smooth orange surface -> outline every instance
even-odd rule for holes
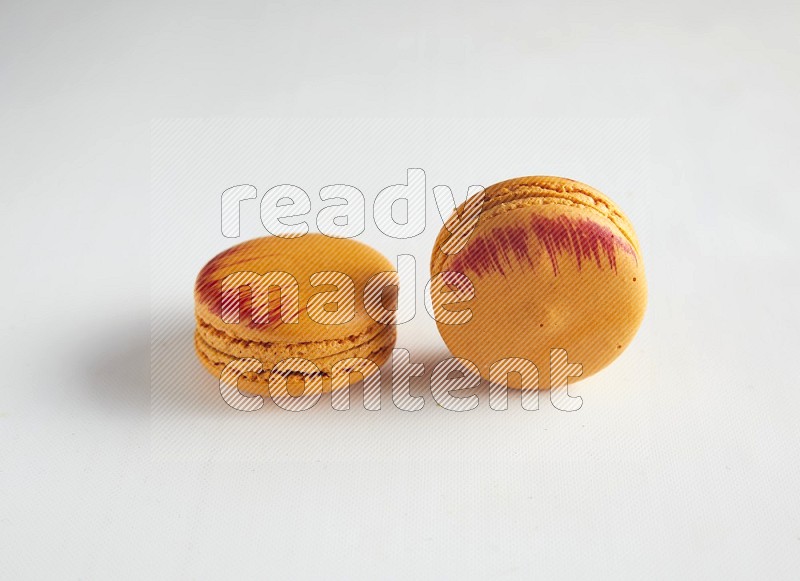
[[[446,271],[463,272],[475,287],[475,298],[457,307],[472,309],[472,319],[462,325],[437,324],[443,339],[454,355],[476,363],[483,377],[488,378],[491,364],[503,358],[516,357],[530,360],[539,368],[539,387],[549,388],[549,360],[551,348],[567,349],[569,362],[583,364],[582,379],[598,372],[619,356],[632,340],[645,314],[647,289],[640,247],[631,223],[609,198],[585,184],[564,178],[536,176],[509,180],[486,188],[483,209],[475,229],[462,251],[450,256],[440,250],[451,234],[444,228],[437,239],[431,262],[432,275]]]

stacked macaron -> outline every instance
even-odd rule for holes
[[[302,379],[318,375],[323,391],[330,391],[332,368],[337,362],[354,358],[365,358],[379,366],[388,359],[395,342],[395,325],[376,321],[367,311],[363,294],[369,281],[382,273],[392,273],[395,269],[389,260],[368,246],[352,240],[330,238],[316,233],[297,238],[264,237],[245,242],[216,255],[199,273],[195,286],[196,321],[195,346],[200,362],[218,378],[231,362],[245,357],[260,361],[259,369],[241,373],[238,384],[240,391],[259,394],[269,394],[269,381],[274,367],[281,362],[280,373]],[[295,391],[304,391],[301,381]]]

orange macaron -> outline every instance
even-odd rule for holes
[[[266,395],[270,394],[270,379],[276,372],[288,380],[290,393],[331,390],[333,372],[348,374],[353,367],[342,368],[341,362],[369,360],[370,365],[354,366],[368,376],[387,360],[395,343],[396,330],[391,318],[391,311],[365,303],[365,291],[377,280],[389,280],[396,274],[392,262],[371,247],[352,240],[332,238],[318,234],[308,234],[298,238],[265,237],[244,242],[217,255],[202,268],[196,280],[194,293],[196,319],[195,346],[200,363],[218,378],[232,362],[245,359],[251,362],[237,378],[240,391]],[[377,309],[385,316],[376,316]],[[392,302],[387,297],[383,304]]]
[[[471,281],[471,299],[458,307],[470,311],[457,322],[440,322],[448,317],[437,316],[438,329],[453,355],[472,361],[483,377],[490,378],[492,365],[507,358],[523,358],[537,366],[540,387],[548,388],[551,350],[565,350],[570,363],[582,365],[581,379],[596,373],[614,361],[632,341],[642,321],[647,304],[647,288],[641,249],[631,222],[609,197],[586,184],[560,177],[536,176],[511,179],[491,186],[482,193],[483,203],[473,231],[467,234],[452,228],[443,228],[436,241],[431,260],[431,274],[459,272]],[[465,243],[454,245],[451,237],[469,235]],[[466,207],[479,207],[468,201],[456,210],[461,215]],[[440,307],[440,313],[447,314],[447,307]]]

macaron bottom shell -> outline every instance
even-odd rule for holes
[[[195,334],[195,348],[198,358],[205,368],[217,378],[221,378],[224,370],[231,362],[243,358],[253,358],[261,363],[261,372],[246,371],[238,375],[237,387],[241,392],[269,397],[271,373],[275,365],[286,359],[297,358],[312,362],[319,370],[320,382],[308,381],[306,370],[288,368],[286,388],[290,396],[310,395],[316,392],[327,393],[332,390],[332,368],[337,362],[351,358],[364,358],[380,367],[389,359],[396,340],[396,328],[392,325],[381,325],[379,331],[355,337],[350,337],[338,340],[334,346],[330,342],[306,343],[300,347],[287,345],[277,346],[277,352],[284,354],[279,357],[264,357],[264,352],[270,350],[271,344],[260,344],[229,338],[230,348],[220,350],[218,331],[198,324]],[[354,382],[362,378],[359,374],[353,374],[351,378]],[[209,340],[210,335],[214,335],[213,346]],[[315,385],[319,385],[321,389],[315,390]]]

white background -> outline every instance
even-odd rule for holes
[[[0,574],[3,578],[609,578],[797,578],[800,573],[800,437],[795,362],[800,344],[796,170],[798,154],[798,8],[773,2],[641,3],[410,3],[117,5],[6,2],[0,20],[0,164],[4,331],[0,336],[5,371],[0,406]],[[507,158],[487,139],[476,151],[493,151],[496,159],[471,160],[469,143],[453,144],[469,163],[427,144],[416,161],[407,145],[349,161],[346,143],[328,167],[301,167],[280,179],[309,189],[343,180],[366,191],[403,181],[405,167],[424,167],[432,185],[447,183],[461,196],[467,185],[530,173],[561,173],[600,187],[632,214],[644,247],[651,297],[645,324],[631,348],[606,372],[575,386],[585,405],[570,415],[544,404],[538,412],[446,412],[429,400],[421,413],[317,410],[302,415],[270,410],[246,417],[233,411],[220,423],[213,397],[181,410],[172,434],[150,406],[150,305],[173,305],[176,318],[190,308],[178,289],[157,276],[183,232],[205,238],[174,261],[173,283],[226,245],[209,227],[221,189],[247,181],[263,190],[279,181],[264,159],[225,158],[241,144],[220,149],[228,174],[198,165],[196,196],[172,227],[162,231],[151,198],[151,121],[180,117],[256,117],[523,118],[542,131],[529,141],[509,138]],[[213,421],[215,439],[200,429],[193,440],[186,427]],[[199,390],[214,389],[197,369],[187,364]],[[452,121],[459,132],[493,122]],[[427,354],[443,355],[422,328]],[[426,273],[427,253],[417,249],[420,277]],[[430,237],[438,227],[436,214],[429,213]],[[451,175],[462,166],[482,175]],[[201,139],[193,155],[208,156]]]

